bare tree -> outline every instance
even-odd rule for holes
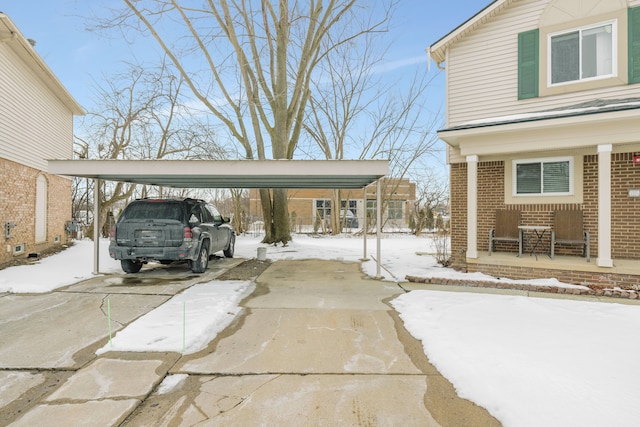
[[[435,222],[438,214],[437,209],[446,205],[448,200],[448,191],[447,178],[439,175],[432,169],[424,168],[424,173],[417,179],[416,198],[411,213],[411,228],[414,234],[418,236],[427,228],[432,229],[436,226]]]
[[[249,199],[248,201],[248,191],[243,189],[230,189],[231,198],[233,215],[232,220],[232,224],[237,233],[245,233],[248,227],[248,220],[247,216]]]
[[[224,158],[224,150],[216,143],[212,131],[198,121],[198,116],[193,114],[185,107],[181,92],[183,88],[183,81],[169,73],[165,67],[161,67],[157,70],[151,70],[136,66],[131,66],[128,72],[107,80],[103,86],[97,88],[99,103],[95,111],[88,113],[76,130],[75,141],[76,150],[84,154],[85,158],[108,159],[177,159],[200,158]],[[119,204],[131,198],[137,188],[135,184],[103,182],[101,193],[100,223],[98,225],[105,236],[108,232],[104,227],[110,212]],[[147,188],[141,189],[146,194]]]
[[[206,0],[198,4],[178,0],[123,0],[127,8],[107,22],[100,23],[103,28],[133,29],[151,35],[170,59],[194,94],[225,128],[229,136],[241,146],[247,159],[292,159],[296,150],[316,68],[333,49],[370,32],[379,30],[386,19],[384,12],[379,20],[367,26],[360,26],[357,17],[363,11],[357,0],[281,0],[274,2],[267,0]],[[286,189],[261,189],[260,193],[265,225],[265,243],[287,243],[290,239]],[[194,64],[201,64],[205,73]]]
[[[341,46],[333,50],[321,70],[322,77],[313,89],[310,116],[305,125],[305,130],[316,144],[322,156],[327,159],[342,159],[349,155],[362,159],[384,158],[390,160],[390,179],[384,180],[381,197],[382,205],[383,212],[402,181],[422,159],[435,155],[438,151],[436,129],[438,115],[428,112],[425,107],[427,89],[431,81],[427,74],[426,67],[408,79],[403,75],[403,81],[383,84],[379,71],[384,65],[382,61],[385,52],[380,50],[376,42],[376,34],[370,32],[361,42],[358,48]],[[331,223],[333,234],[339,233],[343,229],[339,225],[345,219],[340,217],[340,208],[343,201],[340,191],[334,190],[332,197]]]

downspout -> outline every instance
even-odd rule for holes
[[[426,51],[428,58],[427,62],[428,70],[426,71],[430,71],[430,67],[432,58],[431,51],[431,47],[429,47],[424,50]],[[441,70],[446,71],[446,68],[440,64],[446,61],[443,61],[439,62],[435,61],[436,65],[437,68]]]

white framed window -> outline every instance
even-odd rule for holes
[[[357,201],[355,200],[341,200],[341,211],[344,211],[348,210],[352,212],[353,214],[357,216]]]
[[[549,34],[548,39],[548,80],[550,86],[617,76],[617,21],[613,20],[590,26]]]
[[[329,218],[331,213],[331,199],[316,199],[315,202],[315,215],[321,218]],[[341,200],[341,211],[349,210],[355,215],[357,215],[357,200]]]
[[[329,199],[319,199],[315,201],[315,216],[319,216],[321,218],[328,218],[330,217],[331,209],[331,200]]]
[[[574,181],[574,166],[572,157],[559,157],[557,158],[529,159],[513,160],[512,174],[513,190],[513,196],[562,196],[573,195]]]
[[[377,206],[377,201],[375,200],[367,200],[366,203],[366,215],[370,218],[371,218],[375,219],[377,214],[376,212]]]
[[[399,200],[389,200],[387,209],[388,213],[388,219],[394,219],[399,220],[403,219],[403,205],[404,207],[403,201]]]

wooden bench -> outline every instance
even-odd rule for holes
[[[590,263],[590,236],[588,232],[584,231],[583,210],[566,210],[564,211],[554,211],[554,226],[551,235],[551,258],[554,259],[554,248],[556,244],[575,245],[581,245],[583,250],[583,255]]]
[[[519,250],[520,255],[522,252],[522,234],[518,227],[520,224],[520,210],[512,210],[498,209],[495,214],[495,228],[492,228],[489,233],[489,257],[495,249],[494,245],[495,241],[499,241],[518,242]]]

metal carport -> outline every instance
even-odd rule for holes
[[[258,160],[63,160],[48,160],[48,173],[94,179],[96,190],[101,180],[115,181],[180,188],[285,188],[362,189],[377,181],[376,225],[381,223],[380,179],[388,174],[389,164],[388,160]],[[99,274],[99,228],[94,226],[94,274]],[[380,278],[380,242],[381,232],[380,227],[376,227],[377,267],[376,275]],[[97,192],[94,192],[94,221],[98,221],[100,202]],[[366,258],[366,233],[364,233],[364,247],[364,258]]]

